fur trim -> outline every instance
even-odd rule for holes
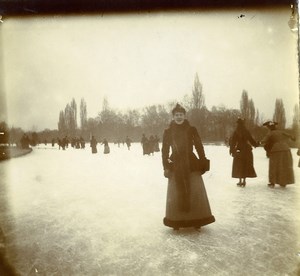
[[[206,218],[197,220],[185,220],[175,221],[164,218],[163,222],[165,226],[171,227],[174,228],[178,228],[195,227],[199,227],[215,222],[215,220],[214,216],[211,216]]]

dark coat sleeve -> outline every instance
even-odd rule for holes
[[[230,151],[229,149],[230,154],[233,154],[234,155],[236,151],[237,137],[236,132],[234,132],[230,138],[229,145]]]
[[[168,161],[170,153],[170,149],[171,145],[170,140],[170,130],[168,129],[167,128],[164,132],[163,136],[162,147],[162,161],[164,170],[169,169],[170,166]]]
[[[254,140],[249,131],[247,131],[247,137],[249,142],[253,147],[257,147],[258,145],[258,143]]]
[[[206,158],[205,155],[204,149],[201,138],[200,137],[196,128],[194,127],[192,127],[192,132],[193,142],[197,153],[200,160]]]

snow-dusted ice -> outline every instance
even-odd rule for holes
[[[69,148],[65,151],[42,145],[36,148],[28,155],[6,161],[0,163],[0,198],[1,202],[0,225],[5,235],[7,256],[17,271],[22,275],[278,275],[297,275],[300,271],[300,170],[297,166],[298,160],[296,149],[292,150],[293,154],[296,183],[285,188],[268,189],[268,161],[262,148],[254,149],[254,164],[258,177],[247,180],[246,188],[236,187],[237,179],[231,179],[232,158],[227,147],[221,146],[205,145],[206,156],[211,160],[211,170],[203,176],[215,223],[202,227],[200,231],[192,229],[182,229],[178,231],[165,227],[162,222],[165,212],[167,179],[163,177],[161,153],[157,153],[153,156],[143,156],[141,144],[135,143],[128,152],[127,147],[110,144],[111,154],[103,155],[103,147],[98,146],[98,154],[92,154],[89,145],[85,150]]]

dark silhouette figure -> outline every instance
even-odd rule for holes
[[[92,154],[98,153],[97,152],[97,142],[94,136],[93,135],[90,142],[90,146],[92,150]]]
[[[150,155],[154,155],[155,143],[156,143],[155,140],[154,136],[152,134],[149,139],[149,143],[148,141],[149,147],[149,153]]]
[[[239,183],[238,181],[237,186],[241,187],[245,187],[246,183],[246,177],[253,178],[257,176],[253,165],[253,159],[252,146],[256,147],[259,145],[252,137],[250,133],[245,126],[245,121],[240,118],[237,121],[237,125],[235,130],[230,140],[230,149],[229,153],[233,156],[232,173],[232,178],[239,178]]]
[[[145,154],[149,155],[150,154],[149,147],[149,141],[147,137],[146,137],[144,133],[142,136],[141,142],[143,150],[143,155],[147,155]]]
[[[160,139],[159,139],[157,135],[155,135],[154,140],[154,150],[155,152],[159,152],[160,151],[159,144]]]
[[[81,136],[79,140],[80,140],[80,145],[81,149],[84,149],[85,147],[85,141]]]
[[[205,153],[201,139],[196,128],[191,126],[185,118],[185,109],[178,104],[172,111],[173,119],[169,127],[164,131],[162,149],[162,159],[164,171],[164,176],[168,178],[168,185],[166,211],[166,215],[164,219],[164,224],[175,229],[183,227],[189,227],[200,228],[201,226],[213,223],[215,219],[211,212],[210,206],[201,174],[205,172],[200,165],[206,161]],[[193,146],[196,150],[199,158],[199,160],[193,152]],[[170,154],[170,149],[172,153]]]
[[[131,144],[132,143],[131,139],[127,136],[125,140],[125,142],[127,146],[128,150],[130,150]]]
[[[277,122],[269,121],[263,124],[265,126],[269,129],[269,132],[262,142],[266,151],[267,156],[269,159],[269,182],[268,186],[271,188],[274,188],[275,184],[279,184],[280,186],[284,187],[289,184],[293,184],[295,183],[293,167],[293,161],[291,151],[288,143],[288,139],[295,140],[295,138],[283,131],[276,128]]]

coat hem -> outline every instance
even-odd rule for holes
[[[211,216],[203,219],[189,220],[171,220],[167,218],[164,218],[163,221],[164,225],[169,227],[176,228],[196,227],[199,227],[215,222],[215,220],[214,216]]]

